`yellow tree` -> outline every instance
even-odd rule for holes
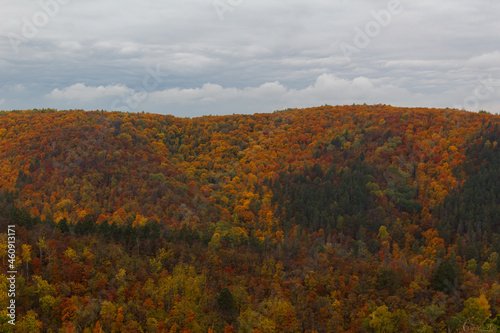
[[[41,322],[37,320],[37,314],[33,311],[31,310],[27,312],[27,313],[23,318],[21,322],[16,326],[16,332],[27,333],[37,333],[41,332],[42,323]]]
[[[472,297],[468,299],[464,302],[464,308],[460,314],[464,320],[469,320],[473,324],[477,325],[481,325],[491,316],[490,307],[489,303],[484,294],[482,294],[478,297]]]
[[[29,262],[31,262],[31,245],[26,244],[22,244],[22,252],[21,257],[23,262],[26,262],[26,273],[28,277],[29,275]]]
[[[382,305],[384,306],[377,307],[373,313],[370,316],[371,319],[369,323],[370,327],[377,333],[388,333],[397,332],[396,326],[393,321],[392,314],[386,305]]]
[[[7,239],[6,234],[2,234],[0,238],[0,254],[2,257],[3,265],[5,268],[5,257],[7,254],[8,245],[7,244]]]

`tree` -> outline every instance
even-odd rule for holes
[[[45,237],[40,237],[37,242],[38,248],[39,246],[40,256],[40,262],[43,263],[43,251],[45,251],[47,247],[47,243],[46,242]]]
[[[439,265],[434,274],[432,278],[432,282],[435,289],[445,292],[449,292],[455,288],[456,279],[458,278],[458,274],[455,260],[449,259],[450,260],[442,261]]]
[[[76,315],[77,309],[76,305],[74,304],[73,299],[69,298],[64,298],[61,303],[60,305],[61,321],[64,323],[68,323],[72,321]]]
[[[111,302],[107,301],[104,301],[101,306],[100,317],[101,326],[107,331],[111,331],[111,326],[113,322],[117,316],[117,309],[116,305]]]
[[[31,245],[27,244],[22,244],[22,252],[21,257],[23,262],[24,261],[26,264],[26,276],[29,276],[29,264],[31,261]]]
[[[3,265],[5,268],[5,256],[7,255],[8,251],[7,251],[8,249],[7,238],[5,234],[2,234],[0,238],[0,254],[2,257]]]
[[[370,320],[369,325],[376,333],[388,333],[397,332],[397,327],[393,321],[392,314],[389,310],[387,306],[383,305],[383,306],[378,307],[374,310],[370,316]]]
[[[97,321],[94,328],[93,333],[103,333],[103,330],[102,329],[99,321]]]
[[[25,333],[37,333],[41,332],[41,328],[42,324],[41,322],[37,320],[37,315],[34,311],[30,310],[16,326],[16,332]]]
[[[228,314],[233,315],[235,310],[234,301],[233,295],[232,294],[230,290],[226,287],[218,294],[217,298],[217,302],[221,310]]]
[[[478,298],[474,297],[467,299],[464,303],[464,308],[459,316],[466,320],[468,320],[472,323],[479,326],[483,325],[487,319],[491,316],[490,307],[489,303],[484,294],[481,294]]]

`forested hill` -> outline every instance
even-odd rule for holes
[[[467,326],[491,326],[500,310],[499,260],[500,244],[500,116],[446,109],[396,108],[380,104],[292,109],[266,114],[182,118],[154,114],[41,110],[0,112],[0,212],[2,224],[14,223],[23,229],[21,240],[29,245],[23,281],[25,303],[21,303],[19,323],[35,322],[42,329],[72,326],[76,333],[99,326],[106,332],[130,331],[213,332],[333,332],[337,331],[396,332],[435,332]],[[181,278],[190,280],[193,286],[176,284],[160,292],[147,291],[148,284],[162,285]],[[90,273],[80,278],[69,271],[78,269]],[[38,291],[41,282],[47,283],[47,291]]]

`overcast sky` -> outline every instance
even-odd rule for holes
[[[208,114],[257,113],[287,108],[332,105],[384,103],[399,106],[446,107],[500,113],[500,2],[496,0],[301,0],[105,0],[0,0],[0,110],[39,108],[140,111],[191,117]]]

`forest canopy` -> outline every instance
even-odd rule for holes
[[[5,310],[0,311],[0,330],[7,332],[239,332],[423,332],[459,331],[467,325],[492,329],[500,326],[499,254],[500,250],[500,117],[486,113],[474,113],[448,109],[399,108],[383,105],[355,105],[293,109],[265,114],[186,118],[144,113],[31,110],[0,112],[0,191],[1,253],[6,264],[6,225],[16,224],[19,244],[18,320],[15,328],[8,324]],[[1,288],[5,289],[7,267],[2,266]],[[6,309],[8,298],[0,298],[1,308]]]

